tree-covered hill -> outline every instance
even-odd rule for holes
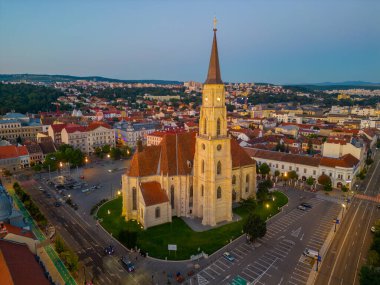
[[[54,110],[55,106],[50,103],[54,102],[60,96],[65,95],[60,91],[49,87],[37,86],[26,84],[4,84],[0,83],[0,114],[4,114],[13,110],[17,112],[24,113],[28,112],[32,113],[36,113],[39,111],[45,111]]]

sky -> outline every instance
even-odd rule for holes
[[[218,44],[222,78],[226,82],[265,82],[279,84],[290,84],[360,80],[380,83],[380,1],[374,0],[269,0],[255,1],[161,0],[152,1],[82,0],[0,0],[0,73],[64,74],[82,76],[102,76],[120,79],[154,79],[187,81],[192,80],[203,82],[206,77],[211,47],[214,15],[218,20]]]

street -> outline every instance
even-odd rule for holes
[[[361,198],[355,198],[352,204],[346,212],[346,216],[342,223],[341,228],[337,233],[323,262],[322,266],[315,283],[319,285],[352,284],[359,284],[359,272],[361,267],[364,263],[369,248],[372,241],[372,234],[369,230],[377,219],[380,219],[380,210],[376,208],[377,203],[371,200],[363,199],[362,195],[356,195]],[[377,153],[374,164],[370,169],[364,182],[363,196],[375,197],[379,194],[380,174],[380,153]]]

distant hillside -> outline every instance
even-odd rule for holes
[[[299,84],[287,85],[290,86],[295,86],[305,88],[311,90],[326,90],[337,89],[341,90],[354,89],[367,89],[369,90],[380,89],[380,83],[376,83],[360,81],[347,81],[343,82],[325,82],[321,83],[305,84]]]
[[[60,82],[64,82],[80,80],[88,80],[110,82],[136,83],[146,83],[161,84],[165,85],[170,84],[182,84],[184,83],[179,81],[161,80],[124,80],[108,78],[97,76],[87,76],[83,77],[66,75],[55,75],[33,74],[0,74],[0,81],[22,81],[22,80],[30,82],[43,82],[47,83]]]

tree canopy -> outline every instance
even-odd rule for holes
[[[243,227],[244,234],[245,232],[249,238],[249,240],[254,242],[256,239],[265,236],[266,232],[266,222],[257,214],[251,213],[244,222]]]

